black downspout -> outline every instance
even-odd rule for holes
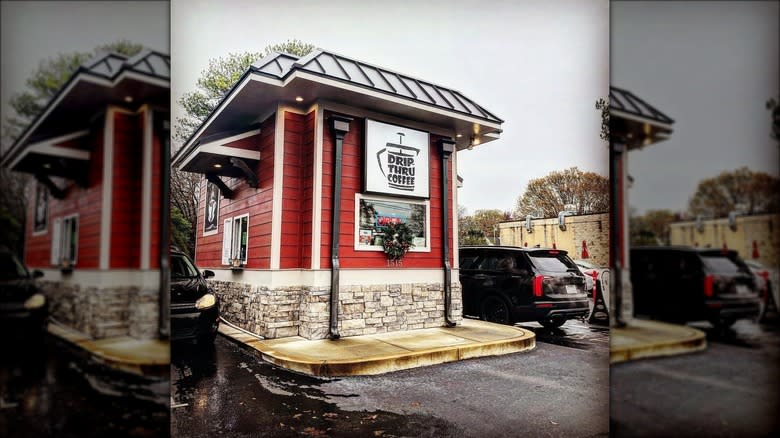
[[[614,293],[611,301],[614,310],[614,314],[608,309],[611,319],[611,326],[618,327],[624,327],[626,324],[622,314],[623,299],[622,295],[623,291],[622,276],[623,267],[620,262],[620,255],[623,250],[620,244],[621,240],[619,233],[623,233],[623,223],[621,223],[622,213],[619,200],[621,197],[620,190],[622,190],[622,174],[625,170],[618,171],[619,164],[625,151],[624,145],[610,141],[610,151],[609,156],[610,160],[609,175],[611,190],[611,206],[610,247],[611,271],[614,278],[611,278],[611,288]]]
[[[449,166],[449,158],[455,150],[455,142],[448,139],[442,139],[438,142],[442,161],[441,162],[442,185],[441,190],[442,226],[443,257],[444,273],[444,318],[446,327],[453,327],[457,324],[450,319],[451,297],[451,274],[449,237],[449,207],[448,192],[449,184],[448,180]]]
[[[353,119],[341,116],[333,116],[328,120],[335,137],[335,148],[333,170],[333,185],[331,226],[331,284],[329,338],[333,340],[341,338],[338,329],[339,279],[339,243],[342,177],[343,143],[344,137],[349,131],[349,124]]]
[[[170,167],[171,163],[170,148],[170,137],[166,132],[166,135],[157,135],[161,143],[162,155],[161,163],[160,226],[159,261],[160,267],[159,292],[158,331],[160,339],[168,339],[170,335],[170,268],[169,257],[170,235],[170,217],[169,213],[170,205]],[[156,127],[163,132],[170,130],[168,120],[156,121],[154,116],[162,113],[152,111],[152,119],[153,139],[155,135],[154,131]]]

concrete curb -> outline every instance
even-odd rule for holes
[[[396,341],[392,333],[344,338],[337,340],[307,340],[298,337],[269,340],[248,339],[247,335],[238,333],[228,327],[220,326],[220,332],[229,339],[261,353],[261,357],[268,362],[283,368],[308,375],[324,377],[373,375],[472,358],[507,354],[533,350],[536,345],[534,332],[513,327],[474,321],[470,321],[454,328],[432,328],[397,333],[397,337],[405,337],[412,333],[427,336],[427,347],[411,348],[401,340]],[[339,357],[339,350],[361,351],[350,358]],[[326,353],[318,359],[302,352],[320,350]]]
[[[691,327],[638,319],[634,319],[630,324],[621,328],[610,328],[610,363],[618,363],[637,359],[678,355],[701,351],[707,348],[706,333]]]
[[[170,345],[168,341],[154,340],[140,340],[128,337],[111,338],[95,340],[83,333],[64,325],[54,322],[49,322],[47,329],[48,333],[82,350],[89,355],[91,360],[98,364],[116,370],[142,377],[150,377],[157,378],[169,374],[170,360]]]

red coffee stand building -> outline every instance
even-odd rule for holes
[[[169,56],[153,51],[144,51],[133,57],[112,53],[99,56],[81,66],[22,134],[2,159],[3,167],[34,175],[35,179],[28,188],[29,210],[26,226],[24,262],[31,268],[43,270],[42,288],[50,302],[51,317],[96,339],[128,335],[140,339],[156,338],[167,325],[167,311],[160,310],[166,288],[160,267],[162,252],[161,242],[164,164],[163,159],[169,136]]]
[[[317,50],[304,57],[276,53],[259,60],[248,69],[202,125],[173,157],[173,165],[181,170],[205,175],[200,189],[195,258],[197,266],[215,271],[214,287],[221,300],[221,313],[229,322],[268,338],[299,336],[309,339],[332,338],[457,324],[461,319],[461,297],[457,271],[457,151],[498,139],[503,121],[458,91],[323,50]],[[406,224],[413,246],[398,263],[390,261],[383,250],[388,224]]]

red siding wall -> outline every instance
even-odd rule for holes
[[[144,120],[143,115],[119,113],[114,114],[114,147],[111,225],[111,254],[109,267],[124,269],[140,267],[141,207],[141,202],[143,143],[143,128]]]
[[[261,125],[261,134],[234,142],[242,145],[253,144],[255,149],[260,151],[261,158],[257,168],[259,187],[255,189],[248,186],[243,179],[222,178],[234,192],[233,199],[220,198],[218,234],[203,236],[203,227],[205,216],[205,202],[199,204],[196,234],[196,264],[202,268],[222,268],[222,244],[224,220],[228,218],[249,213],[248,261],[246,267],[252,269],[266,269],[270,267],[274,153],[274,133],[275,117],[272,116]],[[206,182],[204,177],[200,187],[200,199],[206,199]]]
[[[160,231],[161,231],[160,222],[161,172],[162,148],[163,143],[169,135],[169,130],[163,129],[163,122],[169,118],[168,113],[158,112],[153,112],[152,156],[152,161],[151,165],[152,175],[151,187],[152,191],[151,196],[151,205],[150,212],[151,216],[150,227],[150,269],[159,269]]]
[[[280,259],[280,269],[310,268],[311,264],[310,256],[311,234],[311,199],[313,136],[313,112],[308,115],[300,115],[295,113],[285,112],[285,118],[283,180],[281,236]],[[308,246],[309,259],[304,261],[304,249]],[[305,234],[304,224],[308,224],[309,234]],[[307,188],[309,189],[308,204],[305,193]]]
[[[73,214],[79,214],[79,234],[77,260],[76,268],[99,268],[100,234],[100,220],[102,200],[103,150],[103,126],[94,126],[93,131],[86,140],[87,144],[92,144],[87,188],[82,188],[69,181],[64,186],[62,182],[56,182],[62,187],[67,187],[65,198],[61,200],[49,196],[49,208],[46,233],[38,236],[32,236],[33,220],[27,221],[26,230],[26,244],[25,263],[32,268],[51,268],[51,242],[54,219]],[[33,218],[35,205],[34,197],[30,197],[28,217]],[[34,182],[29,189],[34,194]]]
[[[350,125],[350,130],[344,141],[344,151],[342,175],[340,243],[341,268],[387,268],[387,260],[385,254],[380,251],[354,251],[355,211],[355,194],[361,192],[362,152],[364,138],[363,134],[365,123],[364,119],[354,118]],[[437,146],[438,136],[430,135],[429,155],[430,193],[430,252],[408,252],[403,260],[403,266],[410,268],[442,268],[441,222],[442,218],[441,199],[441,159]],[[331,246],[330,236],[333,182],[334,138],[327,124],[328,112],[326,112],[323,123],[323,182],[321,264],[321,268],[330,268]],[[448,213],[450,218],[449,226],[451,255],[458,247],[453,246],[452,221],[452,186],[450,183]],[[450,182],[453,176],[450,171]],[[450,258],[452,264],[452,254]]]

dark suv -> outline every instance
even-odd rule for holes
[[[510,324],[520,321],[537,321],[546,327],[560,327],[568,319],[584,317],[588,314],[589,306],[585,277],[564,250],[492,246],[460,247],[460,281],[462,286],[464,314],[477,316],[481,319],[497,323]]]
[[[688,321],[709,320],[713,325],[728,327],[740,318],[755,318],[759,311],[759,298],[754,277],[746,264],[738,256],[736,250],[700,249],[688,247],[633,247],[631,251],[631,279],[633,290],[635,314],[672,322],[684,323]]]
[[[202,275],[185,253],[171,248],[171,336],[172,340],[185,339],[190,339],[206,343],[212,343],[216,337],[219,321],[219,300],[205,279],[214,276],[214,271],[204,270]]]
[[[35,341],[41,339],[46,331],[48,312],[48,303],[46,298],[39,290],[34,280],[43,276],[42,272],[38,270],[30,272],[11,251],[5,248],[0,248],[0,328],[5,336],[9,334],[19,335],[23,339]]]

